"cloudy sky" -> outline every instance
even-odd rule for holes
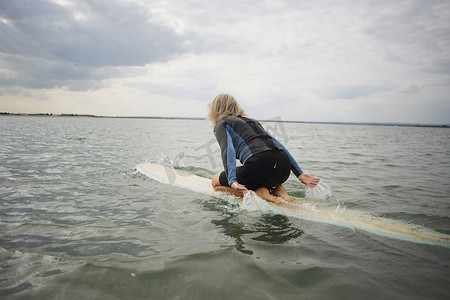
[[[140,0],[0,0],[0,111],[6,112],[91,114],[117,116],[160,116],[205,117],[208,102],[218,93],[230,93],[238,100],[250,116],[260,119],[280,118],[284,120],[358,122],[393,122],[450,123],[450,1],[418,0],[345,1],[263,0],[186,0],[182,1]]]

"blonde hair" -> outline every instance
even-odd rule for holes
[[[209,104],[208,109],[208,113],[206,119],[212,121],[213,125],[217,124],[220,120],[229,115],[236,116],[245,116],[245,113],[233,96],[226,94],[220,94],[215,97]]]

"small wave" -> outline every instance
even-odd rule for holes
[[[81,143],[86,141],[87,139],[87,137],[69,137],[66,139],[70,140],[77,141]]]
[[[76,267],[77,263],[67,263],[61,258],[54,256],[35,253],[23,252],[19,250],[9,250],[0,247],[0,267],[2,270],[2,279],[0,282],[0,296],[7,296],[18,295],[44,285],[54,277],[67,272]]]

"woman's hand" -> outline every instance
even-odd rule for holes
[[[298,178],[302,183],[310,187],[315,187],[319,182],[321,180],[305,173],[302,173]]]
[[[247,190],[247,188],[243,185],[242,185],[237,182],[233,182],[231,185],[231,187],[235,192],[235,194],[239,196],[243,196],[243,195]]]

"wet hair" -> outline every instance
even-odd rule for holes
[[[208,112],[206,119],[212,121],[213,125],[217,124],[220,120],[229,115],[236,116],[244,116],[246,115],[243,109],[239,105],[237,101],[236,101],[234,97],[228,94],[219,94],[209,103]]]

